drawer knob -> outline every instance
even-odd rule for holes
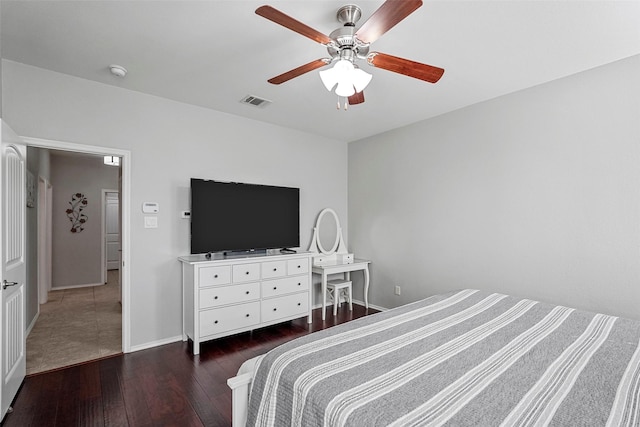
[[[273,311],[277,311],[277,308],[273,308]]]
[[[218,320],[216,320],[215,319],[214,324],[218,324]]]
[[[274,273],[276,270],[277,272],[277,268],[273,268]]]
[[[245,274],[248,275],[249,275],[249,271],[246,271]]]
[[[300,302],[296,305],[301,306],[301,303]]]
[[[301,268],[301,265],[298,265],[297,268]]]
[[[246,291],[246,294],[249,295],[250,293],[250,291]]]
[[[246,314],[246,317],[250,317],[250,314]]]
[[[301,284],[302,283],[298,282],[298,286],[301,286]]]
[[[216,274],[215,273],[214,278],[218,278],[218,274]]]
[[[214,296],[214,300],[217,300],[218,298],[218,296]]]
[[[277,287],[275,286],[274,285],[273,290],[277,290]]]

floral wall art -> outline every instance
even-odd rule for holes
[[[85,195],[81,193],[76,193],[72,195],[71,202],[70,200],[68,204],[72,206],[66,210],[67,217],[68,217],[72,224],[71,233],[78,233],[84,230],[84,226],[88,219],[88,218],[82,211],[84,210],[88,203],[87,199]]]

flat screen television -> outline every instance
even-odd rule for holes
[[[221,252],[232,252],[299,247],[300,236],[299,199],[299,188],[215,181],[191,178],[191,254]]]

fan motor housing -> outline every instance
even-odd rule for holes
[[[369,52],[369,45],[361,42],[355,37],[356,28],[352,26],[344,26],[332,32],[329,36],[334,42],[327,45],[327,50],[333,59],[345,56],[343,52],[344,50],[348,50],[352,51],[352,56],[359,59],[365,59]],[[351,54],[347,54],[348,57]]]

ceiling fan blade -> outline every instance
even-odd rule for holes
[[[371,43],[377,39],[417,9],[423,4],[422,0],[388,0],[382,4],[356,32],[356,37],[364,43]]]
[[[363,103],[365,101],[364,97],[364,93],[362,90],[361,92],[357,92],[353,95],[348,97],[348,104],[350,105],[354,105]]]
[[[436,83],[442,76],[445,70],[441,68],[409,60],[378,52],[371,52],[367,58],[367,62],[372,66],[426,81],[432,83]]]
[[[318,59],[291,70],[268,80],[269,83],[276,84],[280,84],[299,76],[306,73],[322,67],[328,64],[331,61],[327,59]]]
[[[264,5],[256,9],[255,13],[263,17],[315,41],[324,45],[328,44],[332,41],[329,37],[291,17],[268,5]]]

